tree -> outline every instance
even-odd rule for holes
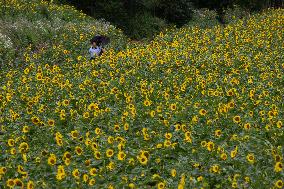
[[[176,26],[181,26],[185,24],[191,19],[193,11],[193,4],[191,0],[178,0],[174,1],[168,0],[160,0],[158,6],[157,4],[158,14],[159,17],[164,19],[171,23],[178,25]]]

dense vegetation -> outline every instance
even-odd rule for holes
[[[153,188],[283,188],[283,146],[284,88],[283,39],[284,9],[270,10],[232,22],[225,27],[218,25],[207,28],[206,23],[199,26],[168,30],[157,35],[151,43],[127,44],[121,31],[106,23],[96,21],[68,6],[59,6],[42,1],[12,0],[4,4],[1,0],[2,25],[10,30],[1,30],[1,53],[4,52],[0,77],[0,146],[1,150],[0,163],[0,185],[6,188],[86,188]],[[105,54],[91,63],[86,55],[87,44],[90,36],[98,32],[115,37]],[[16,45],[18,38],[24,47]],[[14,53],[13,47],[21,49]],[[118,46],[124,43],[123,50]],[[34,30],[27,30],[30,25]],[[44,46],[39,48],[42,41]]]
[[[15,0],[11,1],[0,1],[0,26],[0,69],[3,69],[8,66],[19,67],[24,66],[26,57],[41,53],[41,56],[52,57],[54,52],[53,47],[56,46],[63,50],[58,54],[67,54],[70,60],[75,59],[74,55],[78,53],[85,55],[87,54],[89,43],[89,39],[95,35],[99,34],[108,35],[112,40],[111,47],[116,47],[113,49],[117,51],[124,48],[127,42],[126,38],[121,30],[114,27],[107,22],[99,21],[93,19],[78,11],[73,7],[65,5],[61,6],[43,1],[39,4],[37,0],[30,1],[22,0]],[[57,57],[56,63],[64,61],[64,59]],[[78,40],[81,40],[80,44]]]
[[[171,25],[177,25],[179,28],[190,21],[192,22],[196,11],[200,11],[201,8],[206,8],[216,12],[216,16],[215,19],[222,24],[227,24],[231,20],[226,20],[226,13],[232,14],[231,9],[235,9],[241,12],[251,13],[272,7],[284,7],[284,0],[203,0],[126,0],[83,0],[85,1],[77,0],[57,0],[57,2],[66,3],[76,6],[79,9],[96,18],[103,18],[122,29],[129,36],[136,39],[147,38],[152,38],[154,34],[158,33]]]

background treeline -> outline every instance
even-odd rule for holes
[[[119,27],[130,37],[134,39],[151,38],[156,33],[170,26],[174,25],[178,27],[182,26],[193,20],[195,11],[205,8],[216,12],[215,18],[219,23],[224,24],[226,23],[225,15],[228,10],[232,11],[233,8],[237,6],[239,11],[244,11],[248,13],[262,10],[271,7],[283,7],[284,3],[284,0],[173,0],[106,0],[57,0],[57,2],[65,4],[70,4],[81,10],[91,16],[98,19],[104,19]]]

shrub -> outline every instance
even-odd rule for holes
[[[216,19],[217,15],[216,11],[207,9],[197,9],[199,10],[194,10],[193,13],[192,20],[186,25],[189,26],[197,26],[203,28],[211,28],[219,24],[218,20]]]
[[[129,35],[135,39],[148,38],[152,38],[160,31],[166,27],[166,24],[164,20],[154,16],[148,13],[142,13],[134,16],[129,22],[129,27],[128,31],[131,31],[131,33],[128,33]]]
[[[236,5],[231,8],[229,8],[226,10],[225,11],[224,19],[226,23],[230,23],[235,22],[239,19],[246,18],[244,17],[249,17],[249,11],[237,5]]]

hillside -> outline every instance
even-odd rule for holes
[[[73,7],[65,5],[61,6],[43,1],[34,0],[30,1],[24,0],[15,0],[11,1],[0,1],[0,22],[1,26],[0,31],[0,66],[3,65],[15,67],[18,67],[23,65],[27,58],[29,59],[33,56],[45,56],[44,59],[49,58],[50,54],[54,53],[54,49],[57,49],[57,53],[62,54],[69,54],[70,61],[75,58],[71,55],[80,54],[83,56],[88,56],[89,40],[96,34],[107,35],[111,38],[112,42],[108,48],[112,48],[116,51],[122,49],[126,44],[127,40],[122,31],[102,20],[98,21],[93,19],[78,11]],[[57,63],[62,62],[62,59],[58,59]]]
[[[78,25],[72,21],[72,31],[83,29],[75,33],[65,28],[59,35],[53,38],[54,46],[37,52],[27,48],[22,53],[26,56],[24,68],[11,67],[1,76],[0,97],[1,153],[0,162],[0,185],[9,187],[14,185],[41,188],[112,188],[235,188],[283,188],[283,178],[283,123],[284,111],[283,107],[284,69],[283,59],[284,9],[267,11],[233,23],[225,27],[217,26],[210,29],[201,29],[197,27],[187,27],[161,34],[149,44],[132,45],[123,50],[117,50],[115,45],[121,43],[113,43],[108,52],[91,63],[85,56],[86,39],[94,33],[83,30],[84,21],[78,21]],[[48,10],[59,9],[68,13],[72,8],[50,5]],[[120,31],[114,30],[100,30],[109,35]],[[15,8],[24,2],[12,1]],[[83,14],[77,12],[78,18],[85,19]],[[35,9],[41,5],[33,1]]]

